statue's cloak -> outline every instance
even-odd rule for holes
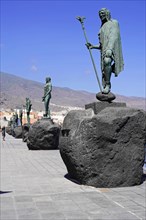
[[[116,76],[123,70],[124,66],[122,51],[121,41],[119,25],[117,21],[112,19],[103,24],[100,29],[98,36],[99,36],[99,40],[101,47],[101,68],[103,73],[103,58],[104,60],[106,50],[112,50],[113,58],[114,62],[112,72],[114,72]]]

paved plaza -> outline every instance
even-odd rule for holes
[[[32,151],[28,150],[27,145],[20,139],[16,139],[6,134],[6,141],[1,141],[1,191],[0,196],[1,206],[0,219],[3,220],[60,220],[101,220],[99,219],[108,220],[146,220],[146,180],[139,186],[116,188],[97,188],[81,185],[69,180],[64,176],[68,173],[60,155],[59,150],[37,151]]]

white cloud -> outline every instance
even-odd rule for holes
[[[86,75],[90,75],[91,74],[91,70],[87,69],[86,68],[85,73]]]
[[[38,68],[34,63],[31,67],[31,71],[36,72],[37,72]]]

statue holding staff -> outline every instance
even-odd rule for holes
[[[46,77],[46,83],[44,87],[44,96],[42,98],[43,103],[44,101],[45,112],[44,117],[47,118],[51,118],[50,115],[50,110],[49,105],[51,97],[52,86],[51,82],[51,78],[50,77]]]
[[[111,15],[109,10],[105,8],[102,8],[99,12],[99,16],[101,20],[101,25],[98,36],[99,40],[99,44],[97,45],[92,45],[92,44],[88,42],[86,35],[83,20],[86,18],[82,17],[77,17],[77,19],[81,22],[82,28],[83,29],[86,40],[86,45],[89,50],[91,56],[91,49],[99,49],[101,53],[101,62],[102,80],[102,84],[103,88],[101,91],[100,83],[98,82],[100,89],[100,90],[103,95],[107,95],[110,93],[111,87],[111,74],[114,73],[116,77],[123,70],[124,66],[122,51],[121,41],[119,25],[117,20],[111,19]],[[93,57],[91,57],[94,68],[96,74],[97,76],[97,71],[96,70],[95,65],[93,62]],[[111,95],[113,95],[113,99],[115,98],[114,94]],[[99,82],[98,78],[98,76],[97,79]]]

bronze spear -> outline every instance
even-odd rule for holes
[[[94,61],[91,51],[91,50],[89,47],[89,51],[92,62],[96,76],[100,90],[100,92],[102,92],[102,88],[100,82],[97,71]],[[82,17],[78,16],[75,18],[79,21],[80,21],[83,31],[87,45],[89,43],[87,37],[84,25],[84,21],[85,17]]]

